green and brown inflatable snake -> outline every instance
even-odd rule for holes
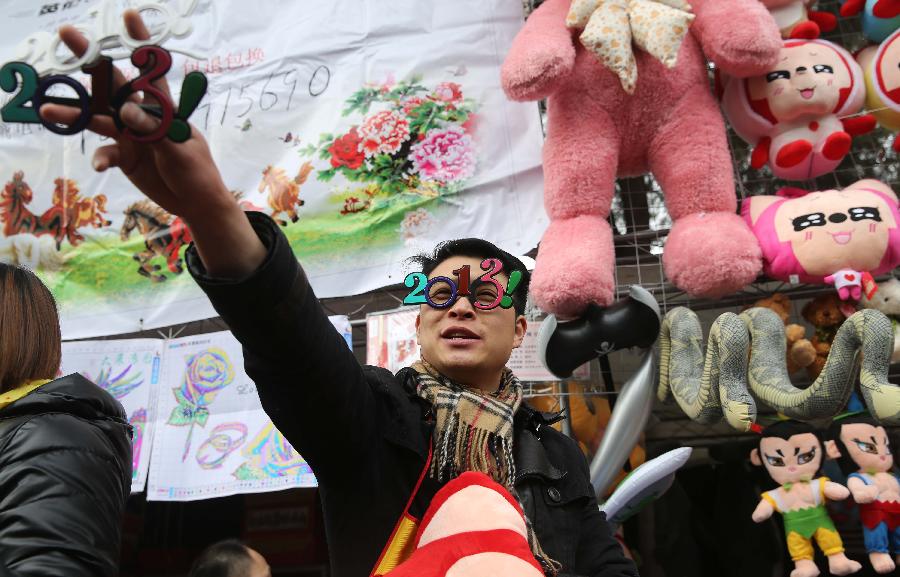
[[[657,396],[664,402],[673,398],[691,419],[701,423],[716,423],[724,417],[732,427],[745,431],[755,422],[757,409],[753,396],[788,417],[806,421],[833,417],[844,409],[855,384],[857,367],[860,371],[861,390],[865,404],[876,419],[888,425],[900,425],[900,387],[888,383],[888,372],[893,344],[893,332],[890,320],[878,310],[856,311],[838,330],[824,368],[820,375],[807,389],[794,388],[787,373],[785,358],[786,342],[783,322],[772,310],[755,307],[740,314],[726,313],[718,317],[711,327],[705,356],[702,345],[703,334],[697,314],[686,308],[679,307],[670,311],[663,320],[660,338],[660,379]]]

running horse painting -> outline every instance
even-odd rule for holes
[[[305,201],[299,198],[300,187],[306,182],[313,169],[313,165],[306,161],[300,168],[297,175],[292,179],[288,177],[283,169],[268,165],[263,172],[263,176],[257,191],[261,193],[269,188],[268,203],[272,210],[271,217],[282,226],[287,226],[288,222],[278,217],[279,213],[285,213],[293,224],[299,220],[297,209],[305,204]]]
[[[54,182],[55,186],[52,198],[52,206],[40,216],[31,212],[28,206],[33,201],[33,191],[25,180],[23,171],[16,171],[11,181],[7,182],[0,196],[0,221],[3,225],[3,235],[8,237],[20,234],[31,234],[36,236],[53,235],[58,251],[65,239],[74,247],[84,241],[84,237],[78,233],[78,229],[88,225],[97,228],[108,226],[112,223],[105,218],[106,206],[106,196],[101,194],[91,197],[81,196],[77,183],[70,179],[57,178]]]
[[[130,205],[124,212],[126,217],[121,229],[120,235],[122,242],[127,240],[136,228],[145,239],[145,250],[134,254],[133,258],[139,262],[138,273],[156,282],[161,282],[167,279],[165,275],[157,272],[163,267],[151,261],[158,256],[163,257],[166,261],[168,270],[175,274],[183,273],[181,248],[192,241],[190,232],[180,217],[174,218],[159,206],[148,200],[141,200]]]

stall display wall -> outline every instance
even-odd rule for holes
[[[725,424],[711,426],[694,424],[675,406],[656,405],[645,435],[648,458],[675,444],[695,446],[695,455],[665,499],[648,508],[626,527],[627,541],[636,552],[643,577],[687,577],[726,574],[718,572],[731,555],[741,550],[746,558],[761,560],[763,567],[749,562],[743,570],[736,563],[728,574],[761,577],[788,575],[792,566],[786,553],[779,523],[773,522],[754,528],[747,514],[746,523],[727,526],[728,516],[717,515],[716,510],[754,506],[762,476],[747,467],[746,454],[753,442],[753,434],[741,434]],[[799,314],[807,300],[834,289],[822,286],[800,285],[761,280],[741,292],[715,301],[694,299],[672,286],[664,277],[660,258],[671,223],[658,185],[650,176],[619,180],[611,218],[615,235],[617,298],[627,294],[628,285],[639,284],[654,294],[664,312],[676,306],[686,306],[699,313],[706,335],[713,320],[724,311],[737,312],[745,306],[776,291],[788,294],[792,301],[792,321],[810,327]],[[757,171],[749,166],[750,149],[731,131],[729,137],[739,198],[773,193],[787,184],[811,190],[845,187],[862,178],[877,178],[900,193],[900,158],[890,149],[895,136],[878,127],[873,133],[857,137],[849,154],[834,172],[810,182],[788,183],[774,178],[767,168]],[[346,314],[354,321],[353,348],[358,360],[365,362],[365,314],[397,308],[408,291],[401,284],[356,296],[322,301],[329,314]],[[213,319],[115,337],[185,336],[227,329],[220,319]],[[838,29],[822,36],[854,52],[865,45],[858,18],[838,18]],[[638,363],[638,356],[625,350],[609,357],[614,384],[620,387]],[[838,524],[850,557],[865,561],[861,535],[851,516]],[[594,386],[584,390],[585,395],[610,396],[601,384],[600,369],[594,361],[591,373]],[[837,0],[819,1],[817,9],[837,14],[840,5]],[[547,384],[533,385],[530,395],[547,394]],[[891,369],[891,382],[900,382],[900,364]],[[541,3],[537,0],[523,0],[526,13]],[[736,486],[732,501],[721,487]],[[157,535],[159,542],[172,541],[176,536]],[[171,503],[168,508],[174,511],[183,505]],[[866,565],[858,575],[869,575]],[[690,565],[698,557],[703,562]],[[672,573],[673,565],[682,569]]]

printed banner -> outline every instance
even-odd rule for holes
[[[416,338],[415,320],[418,313],[418,307],[404,307],[394,311],[380,312],[367,315],[367,364],[383,367],[395,373],[402,368],[408,366],[420,358],[420,348]],[[560,380],[544,368],[540,360],[537,349],[537,338],[542,321],[530,319],[522,345],[514,350],[507,365],[521,381],[557,381]],[[574,371],[572,379],[590,379],[589,365],[585,364]]]
[[[166,345],[164,375],[160,387],[156,438],[153,447],[147,494],[148,500],[187,501],[245,493],[258,493],[298,487],[316,486],[316,480],[309,466],[274,426],[261,407],[255,384],[244,372],[241,346],[229,331],[169,340]]]
[[[280,223],[319,297],[347,296],[402,281],[403,259],[448,238],[480,236],[517,255],[534,248],[547,224],[542,202],[541,129],[536,105],[507,102],[500,85],[500,64],[523,20],[521,3],[514,0],[429,0],[246,2],[235,0],[79,0],[55,1],[7,0],[0,9],[0,62],[25,59],[42,72],[62,67],[50,34],[64,22],[75,22],[112,56],[126,57],[136,43],[122,35],[120,12],[127,5],[152,7],[144,12],[156,39],[172,53],[173,65],[167,76],[177,107],[184,74],[201,70],[210,86],[189,119],[206,137],[227,183],[246,209],[265,211]],[[142,197],[117,169],[97,175],[90,165],[95,149],[110,143],[88,132],[62,137],[37,124],[0,123],[1,259],[37,268],[61,305],[63,334],[67,339],[134,331],[215,316],[209,302],[184,271],[183,252],[191,237],[183,222]],[[19,106],[20,92],[0,93],[0,104],[10,110]],[[129,79],[139,72],[126,60],[116,61]],[[76,70],[72,76],[90,88],[92,79]],[[74,96],[74,89],[54,86],[50,92]]]
[[[132,493],[141,492],[145,487],[156,419],[157,395],[162,363],[163,341],[158,339],[135,339],[131,340],[85,341],[62,344],[61,376],[78,372],[108,392],[123,405],[130,424],[134,427],[132,447]]]

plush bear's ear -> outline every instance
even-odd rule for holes
[[[759,452],[758,448],[754,448],[750,453],[750,459],[752,464],[758,467],[763,466]]]
[[[838,459],[842,456],[834,440],[828,440],[825,444],[826,453],[830,459]]]
[[[744,211],[745,215],[749,216],[751,226],[755,226],[759,218],[765,210],[775,203],[784,200],[778,196],[766,195],[760,196],[753,196],[744,200]]]

